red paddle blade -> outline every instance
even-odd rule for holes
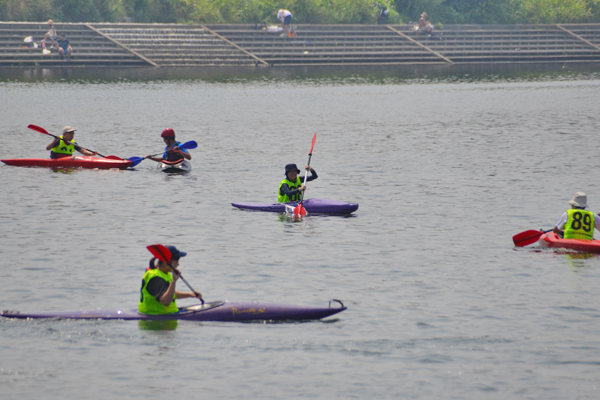
[[[537,242],[541,236],[546,232],[543,231],[530,230],[519,233],[513,237],[513,241],[516,247],[523,247],[533,243]]]
[[[294,208],[293,212],[294,216],[298,217],[299,216],[305,216],[307,213],[305,209],[302,205],[303,204],[299,204],[298,206]]]
[[[31,124],[27,126],[30,129],[35,130],[41,133],[48,134],[50,133],[43,128],[32,124]]]
[[[315,133],[312,140],[312,144],[311,149],[309,153],[309,154],[313,154],[312,153],[316,140],[316,133]]]
[[[153,255],[155,257],[161,261],[170,264],[172,254],[171,253],[169,249],[165,246],[161,244],[154,244],[156,245],[151,245],[147,246],[147,248]]]

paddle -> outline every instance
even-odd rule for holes
[[[533,243],[537,242],[542,235],[551,231],[552,229],[546,231],[528,230],[520,233],[513,236],[513,241],[516,247],[523,247]]]
[[[164,150],[163,152],[150,155],[151,156],[143,157],[132,157],[128,160],[133,161],[133,163],[132,167],[135,166],[145,159],[147,158],[156,156],[164,153]],[[179,146],[177,146],[177,148],[184,149],[193,149],[197,147],[198,146],[196,142],[194,141],[189,141],[185,143],[184,143]]]
[[[60,139],[60,137],[55,135],[51,134],[43,128],[32,124],[31,123],[28,127],[28,128],[39,132],[45,134],[49,135],[57,139]],[[97,154],[98,155],[104,158],[108,159],[119,160],[124,160],[121,158],[113,155],[107,156],[105,156],[101,154],[96,152]],[[85,148],[81,146],[77,145],[78,146],[83,149],[91,152],[95,152],[93,151]],[[68,144],[72,144],[72,143],[68,141],[63,139],[64,142]]]
[[[294,208],[293,214],[296,216],[304,216],[306,215],[306,211],[302,204],[303,204],[303,198],[304,190],[301,194],[301,198],[300,202],[298,206]],[[312,156],[312,152],[316,141],[316,133],[315,133],[312,140],[312,145],[309,153],[308,164],[306,165],[310,166],[310,161]],[[305,186],[307,181],[308,169],[306,169],[305,174],[303,186]]]
[[[171,261],[172,254],[169,249],[165,246],[161,244],[157,244],[153,245],[150,245],[146,247],[155,257],[164,262],[168,264],[178,275],[193,293],[197,294],[200,292],[195,291],[182,275],[179,270],[172,266]],[[199,299],[203,305],[205,301],[200,297]]]

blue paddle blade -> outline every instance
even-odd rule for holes
[[[128,160],[133,162],[134,163],[130,166],[133,167],[137,165],[142,161],[145,159],[141,157],[130,157]]]
[[[193,149],[197,147],[199,145],[194,141],[189,141],[185,143],[184,143],[178,147],[180,148],[187,149]]]

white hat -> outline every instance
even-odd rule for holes
[[[587,208],[587,196],[586,194],[578,191],[568,203],[573,206],[583,208]]]
[[[70,126],[65,126],[63,129],[63,134],[71,132],[75,132],[75,129]]]

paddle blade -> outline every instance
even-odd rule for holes
[[[316,141],[316,133],[315,133],[312,140],[312,144],[311,149],[309,153],[309,155],[311,155]]]
[[[133,167],[139,164],[139,163],[145,159],[146,158],[138,157],[130,157],[128,160],[134,163],[130,166]]]
[[[307,213],[305,209],[302,204],[300,204],[296,207],[295,207],[293,212],[294,216],[298,217],[305,216]]]
[[[180,148],[185,149],[193,149],[197,147],[199,145],[194,141],[189,141],[185,143],[184,143],[178,147]]]
[[[29,126],[28,124],[28,128],[37,131],[41,133],[48,134],[50,133],[43,128],[32,124],[30,124]]]
[[[161,261],[166,262],[164,263],[170,264],[172,255],[169,249],[165,246],[161,244],[154,244],[156,245],[151,245],[147,246],[147,248],[153,255],[155,257]]]
[[[533,243],[537,242],[541,236],[545,233],[547,233],[543,231],[530,230],[519,233],[513,237],[513,241],[516,247],[523,247]]]

